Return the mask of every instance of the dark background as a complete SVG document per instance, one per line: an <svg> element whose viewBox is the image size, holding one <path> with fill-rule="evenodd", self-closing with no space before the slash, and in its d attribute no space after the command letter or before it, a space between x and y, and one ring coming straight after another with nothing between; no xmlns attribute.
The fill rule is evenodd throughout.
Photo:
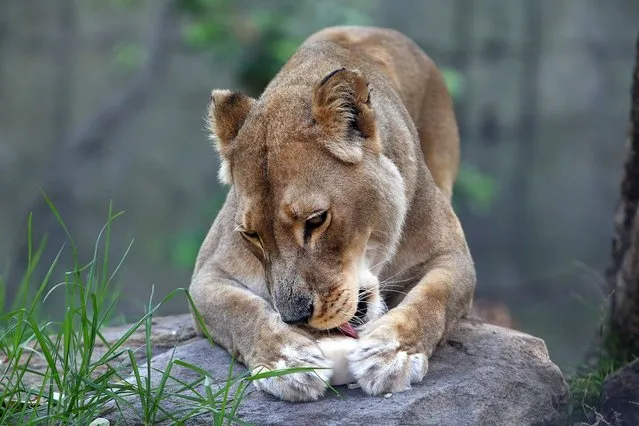
<svg viewBox="0 0 639 426"><path fill-rule="evenodd" d="M602 283L609 256L614 211L618 195L627 124L634 41L639 20L639 3L633 0L404 0L400 1L200 0L0 0L0 270L10 297L14 293L26 263L26 214L33 211L34 239L49 235L43 263L47 267L66 237L40 195L40 187L52 199L73 236L82 260L89 260L98 234L107 217L109 202L126 214L113 222L112 255L119 259L134 238L134 243L119 273L122 296L117 311L130 319L142 313L153 285L157 299L178 287L187 287L195 254L227 191L216 182L218 162L204 131L205 109L211 88L241 89L255 97L304 37L325 26L337 24L369 24L395 28L414 38L443 70L455 99L462 140L462 164L454 201L478 267L478 297L506 304L518 328L545 338L555 361L567 371L579 362L597 329L606 297ZM185 298L175 298L162 309L165 314L187 311ZM45 309L53 317L62 311L54 293ZM70 263L63 257L61 272Z"/></svg>

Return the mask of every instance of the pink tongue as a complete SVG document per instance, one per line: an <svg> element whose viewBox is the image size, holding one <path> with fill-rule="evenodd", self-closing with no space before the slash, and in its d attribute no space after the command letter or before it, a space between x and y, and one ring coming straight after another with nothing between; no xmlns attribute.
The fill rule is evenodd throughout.
<svg viewBox="0 0 639 426"><path fill-rule="evenodd" d="M353 338L356 339L358 338L358 334L356 330L354 329L350 323L347 322L337 328L345 335Z"/></svg>

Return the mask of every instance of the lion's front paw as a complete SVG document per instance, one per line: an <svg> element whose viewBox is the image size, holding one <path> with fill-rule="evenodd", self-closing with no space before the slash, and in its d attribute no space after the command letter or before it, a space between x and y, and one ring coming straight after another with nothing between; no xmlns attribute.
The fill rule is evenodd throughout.
<svg viewBox="0 0 639 426"><path fill-rule="evenodd" d="M349 366L353 375L364 392L370 395L378 395L390 392L400 392L410 389L412 383L421 382L428 369L428 357L421 353L410 353L402 348L400 343L397 339L375 336L361 338L358 347L349 357Z"/></svg>
<svg viewBox="0 0 639 426"><path fill-rule="evenodd" d="M304 367L318 368L316 370L305 372L287 373L283 375L254 380L255 387L263 391L269 393L283 400L295 402L300 401L314 401L320 398L324 394L332 374L332 362L324 357L318 347L309 342L306 346L288 346L283 348L278 359L268 363L263 363L259 366L252 369L253 374L270 371Z"/></svg>

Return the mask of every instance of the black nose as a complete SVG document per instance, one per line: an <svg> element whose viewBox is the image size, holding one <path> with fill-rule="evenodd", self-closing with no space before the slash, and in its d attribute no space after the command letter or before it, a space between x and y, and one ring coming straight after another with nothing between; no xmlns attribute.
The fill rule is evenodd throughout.
<svg viewBox="0 0 639 426"><path fill-rule="evenodd" d="M283 321L287 324L293 325L306 324L311 316L313 312L313 304L309 302L306 306L298 307L300 306L295 307L298 309L288 309L280 311L280 315Z"/></svg>

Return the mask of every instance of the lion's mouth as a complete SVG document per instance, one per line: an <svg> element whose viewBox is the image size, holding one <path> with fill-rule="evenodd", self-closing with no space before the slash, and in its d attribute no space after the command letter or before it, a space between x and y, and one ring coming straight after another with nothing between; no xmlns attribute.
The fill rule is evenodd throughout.
<svg viewBox="0 0 639 426"><path fill-rule="evenodd" d="M366 294L364 290L360 290L359 295L357 309L355 315L347 322L337 327L335 330L343 335L356 339L358 338L358 332L354 326L358 324L364 324L366 315L368 308L368 303L366 299Z"/></svg>

